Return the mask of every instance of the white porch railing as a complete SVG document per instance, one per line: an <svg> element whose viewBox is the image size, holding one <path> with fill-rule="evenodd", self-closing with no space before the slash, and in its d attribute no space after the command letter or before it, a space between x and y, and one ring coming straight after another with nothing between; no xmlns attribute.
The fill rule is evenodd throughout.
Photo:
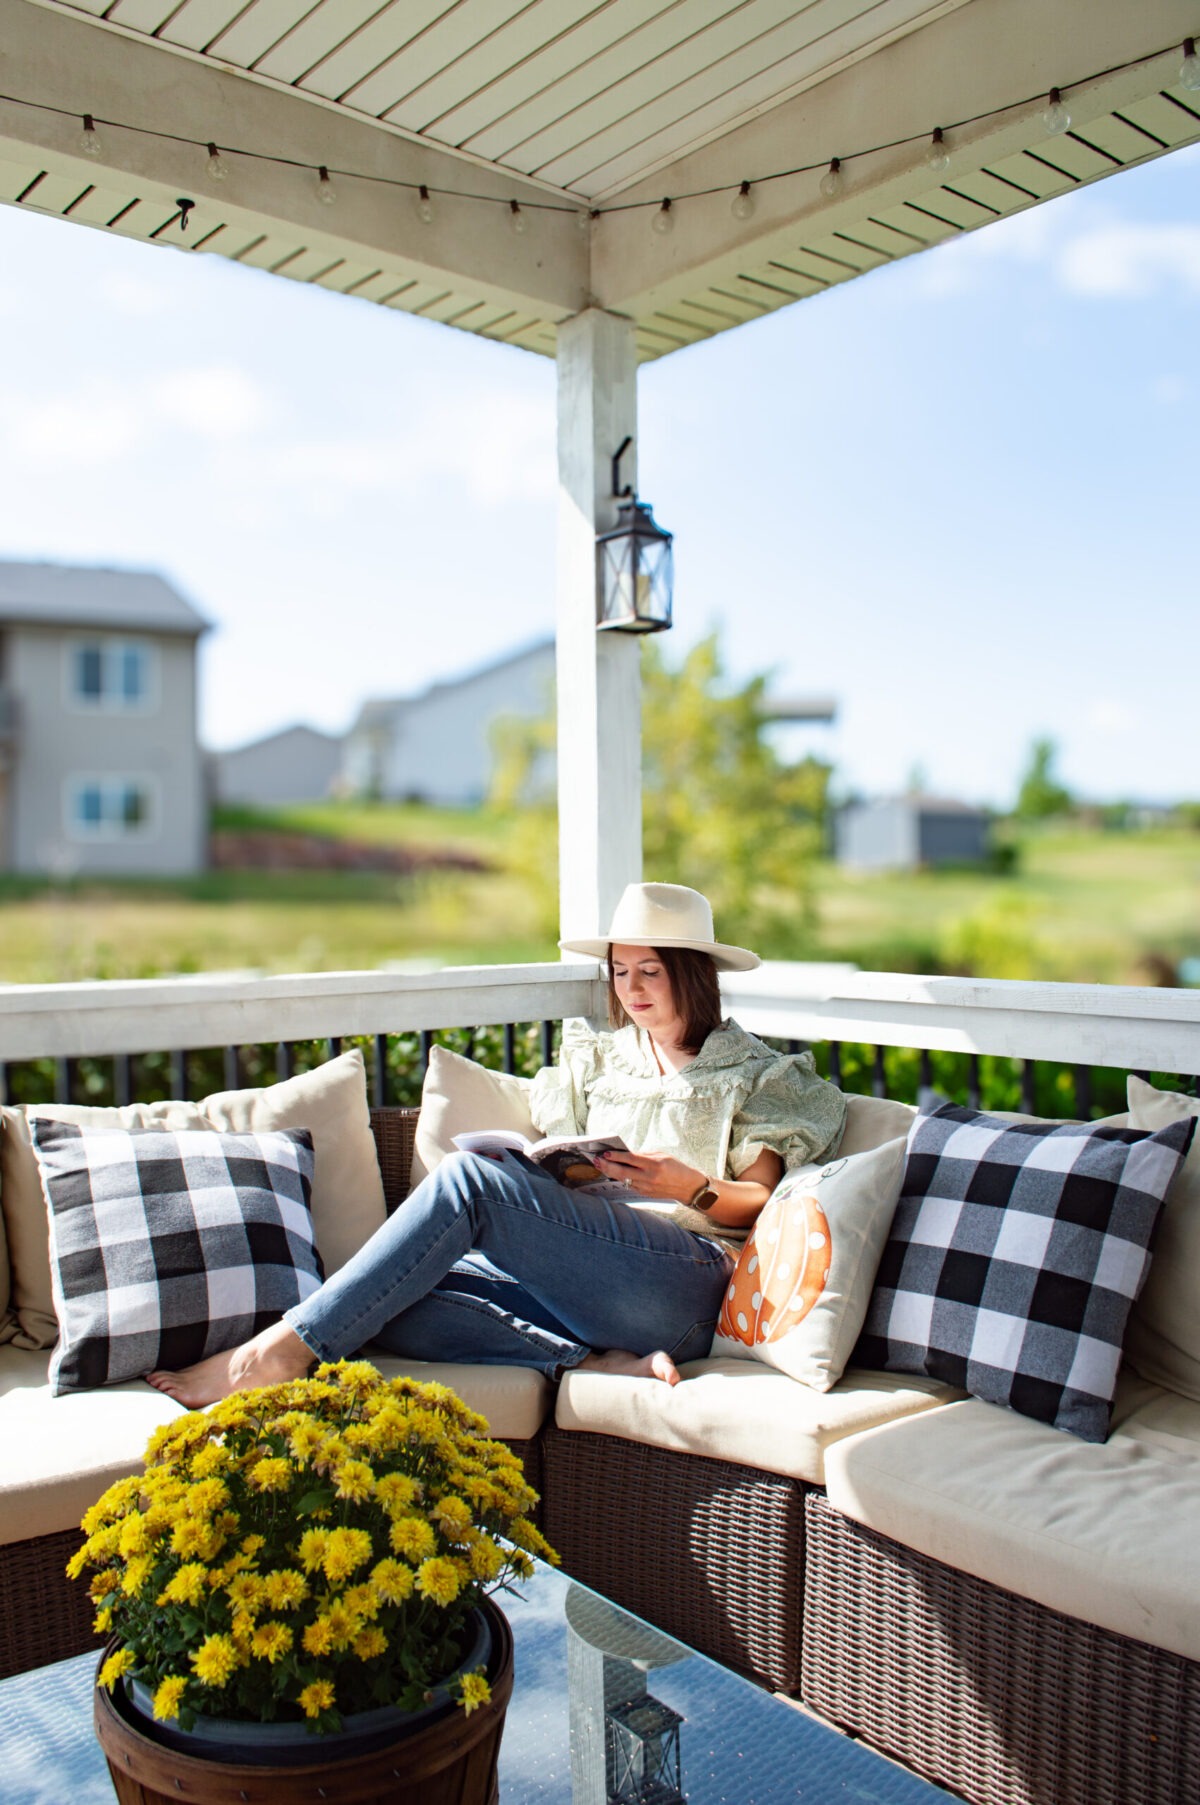
<svg viewBox="0 0 1200 1805"><path fill-rule="evenodd" d="M0 987L0 1065L39 1057L71 1058L472 1027L604 1014L604 985L594 962L453 968L431 973L358 972L269 977L202 976L142 981ZM1052 984L855 972L846 967L773 966L729 979L723 988L730 1010L744 1026L763 1035L803 1041L837 1040L1188 1074L1200 1074L1200 991Z"/></svg>

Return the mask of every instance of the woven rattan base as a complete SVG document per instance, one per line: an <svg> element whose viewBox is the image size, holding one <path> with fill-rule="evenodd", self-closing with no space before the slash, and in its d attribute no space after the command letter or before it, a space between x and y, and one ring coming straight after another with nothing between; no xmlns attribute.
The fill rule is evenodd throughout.
<svg viewBox="0 0 1200 1805"><path fill-rule="evenodd" d="M773 1688L790 1692L798 1688L803 1548L803 1487L794 1481L725 1462L671 1452L600 1434L570 1433L550 1427L543 1434L545 1497L542 1527L572 1576L709 1656Z"/></svg>
<svg viewBox="0 0 1200 1805"><path fill-rule="evenodd" d="M85 1583L66 1579L65 1564L81 1545L82 1537L77 1528L0 1546L0 1678L73 1656L102 1644L93 1629L94 1608Z"/></svg>
<svg viewBox="0 0 1200 1805"><path fill-rule="evenodd" d="M803 1698L814 1710L930 1779L961 1793L976 1805L1193 1805L1200 1797L1200 1665L1057 1613L937 1563L844 1518L818 1493L807 1500L807 1562L803 1641Z"/></svg>

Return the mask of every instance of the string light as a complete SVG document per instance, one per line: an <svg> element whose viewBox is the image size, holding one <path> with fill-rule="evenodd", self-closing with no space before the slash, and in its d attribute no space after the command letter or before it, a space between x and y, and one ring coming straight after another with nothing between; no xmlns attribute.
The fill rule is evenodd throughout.
<svg viewBox="0 0 1200 1805"><path fill-rule="evenodd" d="M526 232L528 212L573 213L581 236L587 236L593 223L607 214L641 210L645 202L615 202L612 206L581 208L576 199L565 197L524 203L464 189L445 190L447 197L507 207L514 233ZM729 202L734 219L749 220L756 210L755 186L813 174L823 166L810 163L758 175L754 183L742 179ZM227 180L229 165L216 144L127 122L117 122L120 131L208 150L207 175L214 183ZM433 223L435 210L428 186L393 177L343 170L334 172L356 180L410 191L416 216L426 225ZM315 166L287 156L234 147L237 157L316 173L320 201L331 205L337 196L328 166ZM665 198L651 216L651 229L664 236L674 231L674 206L678 201L731 192L720 185ZM1060 89L1049 90L1040 116L1047 133L1060 134L1071 129L1071 116ZM1200 92L1200 61L1194 36L1183 40L1178 82L1186 91ZM1075 86L1149 65L1170 52L1169 45L1077 78ZM932 173L941 174L948 165L951 155L944 128L938 126L926 142L925 163ZM820 193L832 201L845 191L844 160L833 156L820 179ZM951 132L991 119L1002 113L1015 113L1037 104L1037 96L1028 96L984 113L951 122ZM82 116L83 128L78 141L81 153L99 159L104 150L91 113ZM912 134L855 148L854 155L861 158L921 142L923 134ZM4 95L6 101L67 119L81 117L53 104Z"/></svg>
<svg viewBox="0 0 1200 1805"><path fill-rule="evenodd" d="M1194 38L1186 38L1183 44L1183 57L1179 77L1180 85L1187 91L1200 91L1200 55L1197 54Z"/></svg>
<svg viewBox="0 0 1200 1805"><path fill-rule="evenodd" d="M1071 122L1069 111L1063 102L1060 91L1057 87L1050 89L1046 107L1042 115L1043 124L1050 133L1058 135L1064 133L1069 129Z"/></svg>
<svg viewBox="0 0 1200 1805"><path fill-rule="evenodd" d="M751 192L751 185L749 181L743 181L731 204L731 215L738 220L749 220L753 215L756 208L755 200Z"/></svg>

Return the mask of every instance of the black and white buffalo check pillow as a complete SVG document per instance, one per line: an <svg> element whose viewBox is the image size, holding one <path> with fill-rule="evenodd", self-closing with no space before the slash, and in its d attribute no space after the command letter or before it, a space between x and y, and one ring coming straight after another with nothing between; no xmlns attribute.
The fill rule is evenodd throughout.
<svg viewBox="0 0 1200 1805"><path fill-rule="evenodd" d="M49 1368L54 1395L139 1377L159 1367L178 1368L241 1343L319 1287L324 1275L313 1234L310 1205L314 1160L311 1135L306 1128L257 1133L99 1129L35 1117L30 1126L49 1211L53 1293L60 1334Z"/></svg>
<svg viewBox="0 0 1200 1805"><path fill-rule="evenodd" d="M1017 1124L945 1102L917 1115L910 1129L901 1194L853 1363L878 1369L925 1374L1094 1442L1105 1440L1128 1316L1148 1271L1151 1239L1165 1195L1188 1149L1196 1120L1180 1121L1152 1134L1126 1128L1050 1123Z"/></svg>

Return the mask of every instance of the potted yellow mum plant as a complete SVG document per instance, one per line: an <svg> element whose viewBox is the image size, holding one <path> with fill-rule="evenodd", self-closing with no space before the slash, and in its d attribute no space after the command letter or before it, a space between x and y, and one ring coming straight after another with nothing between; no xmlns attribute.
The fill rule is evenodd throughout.
<svg viewBox="0 0 1200 1805"><path fill-rule="evenodd" d="M320 1366L313 1377L236 1394L204 1412L190 1412L156 1431L147 1447L144 1474L116 1482L83 1518L84 1542L67 1569L73 1577L90 1570L97 1629L111 1638L97 1678L97 1727L120 1799L124 1777L142 1788L128 1797L174 1796L202 1784L204 1764L288 1768L355 1759L398 1776L397 1748L414 1751L426 1766L450 1719L456 1748L479 1744L486 1719L492 1727L491 1774L511 1680L511 1636L489 1594L531 1574L533 1554L555 1558L530 1518L536 1499L512 1450L486 1438L486 1422L443 1386L384 1377L362 1361ZM426 1778L421 1797L440 1796ZM343 1765L334 1769L345 1798Z"/></svg>

